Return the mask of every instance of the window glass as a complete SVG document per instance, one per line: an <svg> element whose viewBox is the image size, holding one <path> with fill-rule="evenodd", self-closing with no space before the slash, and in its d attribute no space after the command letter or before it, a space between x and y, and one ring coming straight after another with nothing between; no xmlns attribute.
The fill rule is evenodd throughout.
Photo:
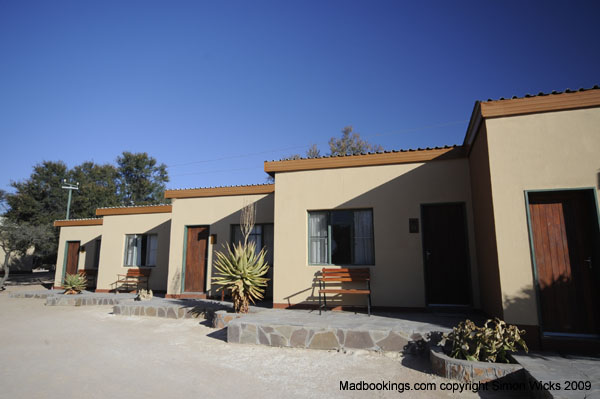
<svg viewBox="0 0 600 399"><path fill-rule="evenodd" d="M373 231L372 210L348 210L309 212L309 264L362 265L374 264Z"/></svg>
<svg viewBox="0 0 600 399"><path fill-rule="evenodd" d="M324 264L328 263L328 216L327 212L311 212L309 215L309 251L310 257L309 262L312 264Z"/></svg>
<svg viewBox="0 0 600 399"><path fill-rule="evenodd" d="M152 234L148 235L144 234L142 235L126 235L125 242L125 260L124 262L125 266L156 266L157 250L157 234Z"/></svg>
<svg viewBox="0 0 600 399"><path fill-rule="evenodd" d="M248 241L256 243L256 252L260 251L265 246L267 253L265 259L271 265L273 265L273 224L256 224L248 237ZM243 237L240 225L232 225L232 243L236 245L239 243L243 243Z"/></svg>

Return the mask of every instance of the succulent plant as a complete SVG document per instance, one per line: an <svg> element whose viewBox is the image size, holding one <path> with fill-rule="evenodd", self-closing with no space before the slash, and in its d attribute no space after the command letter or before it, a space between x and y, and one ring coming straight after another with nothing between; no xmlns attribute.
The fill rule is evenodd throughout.
<svg viewBox="0 0 600 399"><path fill-rule="evenodd" d="M77 294L86 289L87 281L86 277L80 274L66 274L63 286L64 286L65 290L65 294Z"/></svg>
<svg viewBox="0 0 600 399"><path fill-rule="evenodd" d="M213 277L213 283L220 286L217 291L227 289L231 291L231 295L234 303L234 309L236 313L248 313L249 303L262 299L269 279L264 277L269 268L269 264L265 261L266 249L262 248L257 254L255 242L240 243L233 245L226 244L224 250L215 252L216 258L214 265L217 272L215 277Z"/></svg>
<svg viewBox="0 0 600 399"><path fill-rule="evenodd" d="M498 318L493 319L489 319L485 322L483 327L477 327L472 321L468 320L461 322L448 334L444 336L451 344L451 349L450 356L454 358L464 359L474 361L480 361L504 363L510 363L509 353L518 351L519 347L527 352L528 348L522 336L526 332L523 330L519 330L517 326L507 324Z"/></svg>

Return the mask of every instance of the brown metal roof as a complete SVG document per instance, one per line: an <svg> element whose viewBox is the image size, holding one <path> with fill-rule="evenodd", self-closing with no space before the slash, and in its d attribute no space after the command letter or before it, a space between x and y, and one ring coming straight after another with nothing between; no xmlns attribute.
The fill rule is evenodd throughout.
<svg viewBox="0 0 600 399"><path fill-rule="evenodd" d="M141 214L166 213L172 213L172 205L166 204L160 204L158 205L130 206L124 207L110 207L100 208L96 209L96 215L99 216L120 215Z"/></svg>
<svg viewBox="0 0 600 399"><path fill-rule="evenodd" d="M54 227L80 226L86 226L103 225L103 218L83 218L81 219L58 220L53 222Z"/></svg>
<svg viewBox="0 0 600 399"><path fill-rule="evenodd" d="M410 163L459 158L464 156L464 152L462 146L453 145L449 146L420 149L397 150L345 156L329 156L314 158L304 158L293 160L268 161L264 162L264 171L271 174L279 172L285 172L307 170L312 170L353 167Z"/></svg>
<svg viewBox="0 0 600 399"><path fill-rule="evenodd" d="M273 193L275 189L274 184L257 184L253 185L222 186L214 187L197 188L185 189L181 189L165 190L165 198L175 198L177 199L186 198L210 197L260 194L266 194Z"/></svg>

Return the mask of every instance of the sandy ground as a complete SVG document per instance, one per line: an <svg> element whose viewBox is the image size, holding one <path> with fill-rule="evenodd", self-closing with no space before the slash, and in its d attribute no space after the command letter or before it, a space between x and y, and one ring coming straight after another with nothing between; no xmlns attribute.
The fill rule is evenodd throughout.
<svg viewBox="0 0 600 399"><path fill-rule="evenodd" d="M172 397L191 398L256 397L275 398L368 397L479 397L472 393L459 395L441 391L440 384L449 381L414 369L426 364L419 358L392 357L366 352L349 353L228 344L224 340L223 334L194 320L173 320L156 318L113 316L111 307L46 307L41 299L9 299L6 291L33 287L12 287L0 294L0 398L67 398L78 396L89 398L167 398ZM389 381L413 384L428 382L436 383L437 390L425 392L371 391L340 391L340 380L354 382L364 381L370 383Z"/></svg>

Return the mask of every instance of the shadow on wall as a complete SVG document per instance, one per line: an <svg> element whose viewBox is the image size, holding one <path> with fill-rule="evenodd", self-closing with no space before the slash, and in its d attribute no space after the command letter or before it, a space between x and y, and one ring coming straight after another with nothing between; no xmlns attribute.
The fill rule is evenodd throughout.
<svg viewBox="0 0 600 399"><path fill-rule="evenodd" d="M98 265L100 246L101 235L98 236L81 245L80 248L84 248L85 252L85 258L84 269L97 269Z"/></svg>
<svg viewBox="0 0 600 399"><path fill-rule="evenodd" d="M540 283L539 298L534 289L524 289L516 296L504 300L505 315L514 315L529 311L533 302L540 318L538 326L534 319L519 327L526 330L525 338L528 345L533 348L538 348L540 344L542 325L545 332L580 333L596 333L600 324L598 313L594 308L586 307L584 303L590 303L586 297L593 294L577 286L573 279L563 275L551 283Z"/></svg>
<svg viewBox="0 0 600 399"><path fill-rule="evenodd" d="M469 177L467 166L460 161L452 161L428 162L363 193L340 203L332 209L340 210L344 209L373 208L374 248L375 265L371 269L371 287L374 306L382 305L403 308L422 308L425 303L425 280L421 238L421 225L418 233L409 233L409 219L416 218L420 221L421 204L464 202L467 207L467 217L471 219L470 198L468 189ZM289 303L295 303L297 307L313 307L318 304L318 276L323 266L308 266L314 269L314 278L311 285L283 297ZM364 305L364 298L360 296L329 294L327 299L328 305ZM469 246L474 245L471 228L472 220L468 219L466 223L469 236ZM352 283L343 283L342 288L360 288ZM468 254L475 254L473 247ZM475 280L478 276L474 274L470 277ZM473 264L475 260L470 255L470 259Z"/></svg>
<svg viewBox="0 0 600 399"><path fill-rule="evenodd" d="M232 237L231 226L240 224L241 209L240 209L210 224L210 234L218 234L217 239L217 244L211 246L212 250L211 258L214 260L216 258L215 251L223 251L225 243L231 243ZM257 211L256 224L273 224L274 197L273 193L255 201ZM266 292L266 298L272 298L273 286L272 287L273 271L273 267L270 267L267 276L270 280ZM216 292L216 288L213 288L211 283L208 279L208 272L207 275L207 281L210 287L207 293L207 296L221 298L221 292ZM177 275L173 280L181 281L181 271L179 270ZM211 264L211 275L214 276L216 272L213 264ZM174 287L180 287L178 282L172 281ZM207 264L207 272L209 267Z"/></svg>

